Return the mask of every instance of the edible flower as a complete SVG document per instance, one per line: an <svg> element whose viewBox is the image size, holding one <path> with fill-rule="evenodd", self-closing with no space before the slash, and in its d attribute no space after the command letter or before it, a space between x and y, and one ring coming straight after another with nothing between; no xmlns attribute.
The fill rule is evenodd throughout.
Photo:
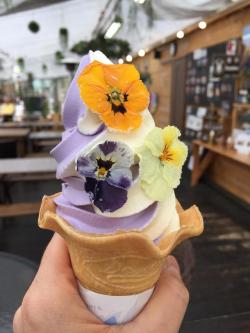
<svg viewBox="0 0 250 333"><path fill-rule="evenodd" d="M141 113L146 109L149 103L149 94L147 89L140 79L139 73L133 65L129 64L116 65L110 64L109 65L94 61L86 67L78 77L78 83L81 98L91 111L98 113L101 119L108 128L125 132L129 130L139 128L142 121Z"/></svg>
<svg viewBox="0 0 250 333"><path fill-rule="evenodd" d="M172 192L172 190L178 186L180 182L182 167L187 157L188 150L186 145L178 139L180 132L175 126L168 126L163 129L156 127L146 136L144 146L137 151L140 158L140 171L141 185L146 194L152 199L157 201L161 201L167 198Z"/></svg>
<svg viewBox="0 0 250 333"><path fill-rule="evenodd" d="M134 161L134 155L128 146L122 142L106 141L98 145L91 150L88 154L78 156L76 163L76 168L79 175L85 178L85 191L89 194L91 202L103 212L112 212L122 207L127 200L127 189L132 185L132 173L130 168Z"/></svg>

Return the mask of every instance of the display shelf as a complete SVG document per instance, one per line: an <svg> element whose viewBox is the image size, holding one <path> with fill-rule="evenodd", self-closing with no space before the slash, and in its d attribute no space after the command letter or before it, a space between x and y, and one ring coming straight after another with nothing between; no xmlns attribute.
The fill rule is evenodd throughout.
<svg viewBox="0 0 250 333"><path fill-rule="evenodd" d="M242 125L240 125L239 115L246 114L250 116L250 104L244 104L234 103L232 113L232 131L235 129L241 129L242 127ZM249 121L249 125L250 127L250 123ZM246 122L248 122L247 120Z"/></svg>

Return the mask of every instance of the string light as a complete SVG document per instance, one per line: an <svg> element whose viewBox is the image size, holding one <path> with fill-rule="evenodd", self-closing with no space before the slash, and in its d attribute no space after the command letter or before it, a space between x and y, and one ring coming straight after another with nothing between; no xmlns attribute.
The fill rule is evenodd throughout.
<svg viewBox="0 0 250 333"><path fill-rule="evenodd" d="M138 52L138 54L140 57L144 57L145 55L145 50L144 49L140 49Z"/></svg>
<svg viewBox="0 0 250 333"><path fill-rule="evenodd" d="M178 31L176 35L178 37L176 38L182 39L183 38L185 34L184 35L184 31L180 30L181 31Z"/></svg>
<svg viewBox="0 0 250 333"><path fill-rule="evenodd" d="M128 62L132 62L133 58L132 55L128 54L126 57L126 61Z"/></svg>
<svg viewBox="0 0 250 333"><path fill-rule="evenodd" d="M200 21L198 24L199 28L203 30L206 29L207 25L208 24L204 21Z"/></svg>
<svg viewBox="0 0 250 333"><path fill-rule="evenodd" d="M123 64L124 62L124 61L121 57L118 61L119 64Z"/></svg>

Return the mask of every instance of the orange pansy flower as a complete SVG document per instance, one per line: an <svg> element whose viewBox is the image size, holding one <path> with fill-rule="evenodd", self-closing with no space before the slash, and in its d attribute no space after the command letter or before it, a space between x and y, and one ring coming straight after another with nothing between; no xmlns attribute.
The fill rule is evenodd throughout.
<svg viewBox="0 0 250 333"><path fill-rule="evenodd" d="M78 84L80 91L80 96L89 109L94 112L98 113L104 123L110 128L123 131L127 131L131 129L135 129L139 127L142 121L141 113L147 108L149 101L149 94L147 89L140 79L139 73L133 65L127 64L109 65L103 64L97 61L94 61L86 67L78 77Z"/></svg>

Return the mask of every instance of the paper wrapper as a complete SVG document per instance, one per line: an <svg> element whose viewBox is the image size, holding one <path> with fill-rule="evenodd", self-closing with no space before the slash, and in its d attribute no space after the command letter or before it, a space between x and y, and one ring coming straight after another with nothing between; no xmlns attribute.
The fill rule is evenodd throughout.
<svg viewBox="0 0 250 333"><path fill-rule="evenodd" d="M85 303L91 312L94 314L106 324L113 325L122 324L130 321L138 315L138 314L144 307L150 298L153 292L154 288L149 289L143 292L134 295L120 296L113 296L96 293L85 288L78 281L79 289L81 295Z"/></svg>

